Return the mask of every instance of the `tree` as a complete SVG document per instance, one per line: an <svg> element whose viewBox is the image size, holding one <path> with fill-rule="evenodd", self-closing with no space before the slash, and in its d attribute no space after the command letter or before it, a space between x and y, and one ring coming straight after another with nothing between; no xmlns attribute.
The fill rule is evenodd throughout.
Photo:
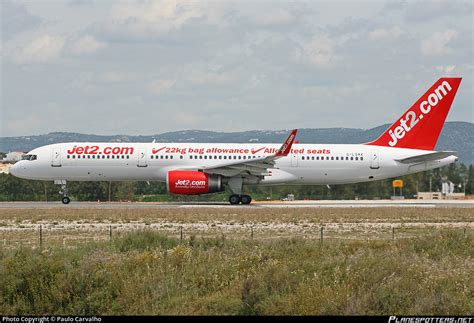
<svg viewBox="0 0 474 323"><path fill-rule="evenodd" d="M469 167L467 179L466 188L466 194L467 194L471 195L474 194L474 172L473 165L470 165Z"/></svg>

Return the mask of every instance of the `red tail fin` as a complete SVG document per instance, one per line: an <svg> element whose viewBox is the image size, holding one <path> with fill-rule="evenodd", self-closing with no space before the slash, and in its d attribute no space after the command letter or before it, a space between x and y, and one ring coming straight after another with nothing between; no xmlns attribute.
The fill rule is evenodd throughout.
<svg viewBox="0 0 474 323"><path fill-rule="evenodd" d="M459 86L462 78L441 78L424 94L392 125L375 141L368 143L368 145L387 146L391 147L427 150L433 150L435 146L446 118Z"/></svg>

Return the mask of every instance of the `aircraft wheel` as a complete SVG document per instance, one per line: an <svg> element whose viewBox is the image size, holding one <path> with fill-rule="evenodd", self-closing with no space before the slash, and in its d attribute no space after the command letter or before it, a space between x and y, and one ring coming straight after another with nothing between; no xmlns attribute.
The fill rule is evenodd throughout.
<svg viewBox="0 0 474 323"><path fill-rule="evenodd" d="M67 196L66 196L62 198L62 203L65 204L69 204L70 202L70 198Z"/></svg>
<svg viewBox="0 0 474 323"><path fill-rule="evenodd" d="M242 195L241 198L241 203L244 204L250 204L252 200L252 198L248 195Z"/></svg>
<svg viewBox="0 0 474 323"><path fill-rule="evenodd" d="M229 201L231 205L235 205L240 203L241 202L241 198L237 195L234 194L229 197Z"/></svg>

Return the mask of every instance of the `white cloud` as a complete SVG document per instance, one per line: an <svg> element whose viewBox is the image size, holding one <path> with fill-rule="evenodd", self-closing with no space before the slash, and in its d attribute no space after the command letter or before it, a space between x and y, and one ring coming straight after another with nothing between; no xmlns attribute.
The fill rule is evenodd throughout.
<svg viewBox="0 0 474 323"><path fill-rule="evenodd" d="M449 29L441 32L436 32L421 42L421 50L423 54L427 56L446 55L453 53L453 49L448 46L450 42L458 37L458 32L454 30Z"/></svg>
<svg viewBox="0 0 474 323"><path fill-rule="evenodd" d="M222 67L223 66L210 64L195 63L194 66L190 66L185 70L187 70L185 79L191 83L195 85L221 85L230 84L234 80L236 76L233 71L224 71Z"/></svg>
<svg viewBox="0 0 474 323"><path fill-rule="evenodd" d="M247 12L242 12L241 15L246 18L255 25L260 26L271 26L288 24L294 21L295 18L291 12L286 8L271 7L261 8L264 10L256 10L253 4Z"/></svg>
<svg viewBox="0 0 474 323"><path fill-rule="evenodd" d="M46 34L38 37L25 45L24 47L14 51L13 55L13 60L17 63L21 64L28 63L45 63L53 61L59 58L65 43L65 38L61 36L54 36Z"/></svg>
<svg viewBox="0 0 474 323"><path fill-rule="evenodd" d="M134 79L133 73L130 73L122 71L106 71L108 72L99 73L96 77L96 81L100 82L109 83L118 83L130 81Z"/></svg>
<svg viewBox="0 0 474 323"><path fill-rule="evenodd" d="M164 94L170 91L174 86L176 82L176 80L172 79L164 79L152 83L150 86L150 91L155 94L160 95Z"/></svg>
<svg viewBox="0 0 474 323"><path fill-rule="evenodd" d="M378 28L373 30L368 33L368 36L370 40L375 41L387 39L392 39L397 38L403 34L404 34L404 31L398 26L394 26L391 28Z"/></svg>
<svg viewBox="0 0 474 323"><path fill-rule="evenodd" d="M448 65L446 66L435 66L436 70L440 71L443 75L448 75L454 70L456 66L454 65Z"/></svg>
<svg viewBox="0 0 474 323"><path fill-rule="evenodd" d="M450 18L454 17L459 19L463 16L472 16L473 10L473 1L457 0L438 0L434 1L428 0L422 0L420 1L408 1L403 4L404 7L405 17L408 21L416 23L439 20L445 17Z"/></svg>
<svg viewBox="0 0 474 323"><path fill-rule="evenodd" d="M102 42L97 41L93 36L87 35L73 41L69 48L70 52L76 55L89 54L93 53L97 51L106 47L106 44Z"/></svg>
<svg viewBox="0 0 474 323"><path fill-rule="evenodd" d="M123 2L85 0L78 6L56 1L20 1L27 11L38 16L40 23L16 32L4 42L2 73L4 78L2 115L5 131L9 135L38 133L58 130L109 133L157 133L179 129L233 130L272 129L291 127L371 127L387 122L389 112L395 118L439 76L456 73L464 78L456 102L456 107L450 114L451 120L472 120L472 34L472 18L467 14L429 15L428 19L407 20L405 7L413 7L403 4L399 10L382 10L384 2L348 2L349 10L341 11L339 2L291 1L160 1L146 0ZM54 115L57 120L42 118L28 128L11 126L21 122L25 115L40 115ZM414 15L444 11L433 1L424 3L427 7L424 12L413 11ZM268 118L268 115L284 115L289 108L294 112L287 118ZM157 118L166 118L166 123L156 124ZM64 106L68 107L69 114L59 113ZM178 109L181 114L179 118L173 118ZM359 117L361 106L364 111L363 117Z"/></svg>
<svg viewBox="0 0 474 323"><path fill-rule="evenodd" d="M221 4L210 5L200 2L194 2L179 0L167 0L161 1L155 0L138 2L134 1L117 4L113 7L108 21L102 26L105 32L109 34L121 36L126 36L138 38L163 35L170 32L179 30L189 21L193 19L200 19L210 23L215 23L220 20L219 8L221 8Z"/></svg>
<svg viewBox="0 0 474 323"><path fill-rule="evenodd" d="M338 46L341 46L351 38L347 35L339 36L332 36L322 33L313 36L309 41L305 42L300 41L301 47L295 49L291 55L292 59L296 61L307 60L316 67L328 67L340 60L342 58L337 53Z"/></svg>
<svg viewBox="0 0 474 323"><path fill-rule="evenodd" d="M23 4L17 2L13 2L9 0L3 0L0 4L1 8L0 13L2 21L1 24L1 33L3 40L7 40L16 35L25 31L33 29L37 27L41 24L42 20L38 16L32 15L28 11Z"/></svg>

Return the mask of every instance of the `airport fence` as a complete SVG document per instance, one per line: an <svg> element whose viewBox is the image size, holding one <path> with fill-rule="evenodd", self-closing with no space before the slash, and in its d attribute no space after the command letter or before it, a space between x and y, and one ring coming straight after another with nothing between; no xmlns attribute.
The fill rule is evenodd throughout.
<svg viewBox="0 0 474 323"><path fill-rule="evenodd" d="M41 248L49 246L62 246L68 248L76 246L81 243L90 242L106 242L133 232L155 232L171 238L179 239L185 243L193 239L203 239L216 238L224 241L230 239L244 239L262 241L276 239L290 239L295 238L319 240L321 245L337 241L360 241L395 240L411 238L431 234L435 231L449 229L461 230L465 238L469 234L473 224L469 223L455 226L449 225L444 226L437 223L422 224L388 223L373 227L368 227L364 224L324 223L308 227L303 226L296 231L293 227L286 231L284 227L268 227L268 225L249 225L232 228L216 226L204 229L194 225L165 225L135 224L127 227L122 224L91 224L73 227L69 227L62 225L49 224L45 225L41 224L26 226L22 225L16 226L0 226L1 237L0 244L1 248L14 248L24 246L35 248Z"/></svg>

